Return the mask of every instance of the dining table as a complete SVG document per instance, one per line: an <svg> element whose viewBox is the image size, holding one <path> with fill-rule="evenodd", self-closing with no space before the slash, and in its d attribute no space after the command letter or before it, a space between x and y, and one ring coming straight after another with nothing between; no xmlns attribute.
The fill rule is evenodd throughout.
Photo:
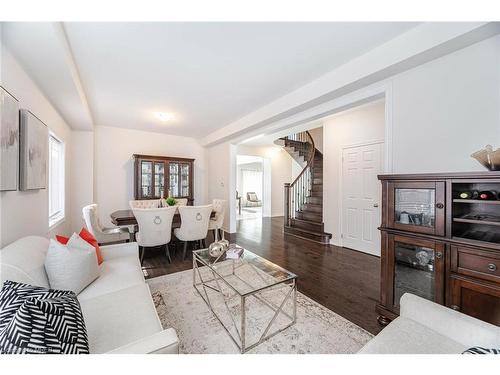
<svg viewBox="0 0 500 375"><path fill-rule="evenodd" d="M112 223L117 226L126 226L137 225L137 221L131 209L127 209L125 210L119 210L115 211L110 214L111 220ZM180 227L181 221L180 213L176 212L173 217L172 228L176 228ZM215 211L212 211L211 218L214 218L216 213Z"/></svg>

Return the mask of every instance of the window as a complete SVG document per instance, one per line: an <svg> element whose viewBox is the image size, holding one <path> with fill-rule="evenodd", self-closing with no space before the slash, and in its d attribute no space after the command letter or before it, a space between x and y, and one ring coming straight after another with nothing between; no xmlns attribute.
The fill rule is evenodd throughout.
<svg viewBox="0 0 500 375"><path fill-rule="evenodd" d="M49 192L49 227L51 227L63 220L65 215L65 168L64 143L51 132L49 135Z"/></svg>

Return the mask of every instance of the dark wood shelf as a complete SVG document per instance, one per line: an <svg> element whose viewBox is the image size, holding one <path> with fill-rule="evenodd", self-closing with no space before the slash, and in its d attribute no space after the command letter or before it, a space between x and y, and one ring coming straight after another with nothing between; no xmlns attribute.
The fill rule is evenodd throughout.
<svg viewBox="0 0 500 375"><path fill-rule="evenodd" d="M453 199L453 202L456 203L477 204L475 203L484 204L500 205L500 200L486 200L468 199Z"/></svg>
<svg viewBox="0 0 500 375"><path fill-rule="evenodd" d="M476 224L489 225L500 226L500 222L491 221L487 220L481 220L462 218L453 218L453 221L456 222L465 223Z"/></svg>

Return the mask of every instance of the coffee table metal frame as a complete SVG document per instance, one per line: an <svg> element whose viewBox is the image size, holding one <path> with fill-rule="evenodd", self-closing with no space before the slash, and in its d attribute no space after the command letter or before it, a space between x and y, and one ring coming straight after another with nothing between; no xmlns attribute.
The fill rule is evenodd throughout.
<svg viewBox="0 0 500 375"><path fill-rule="evenodd" d="M204 301L238 348L242 354L257 346L263 342L295 324L297 319L297 276L293 274L289 273L292 277L274 284L255 289L245 293L241 293L237 290L221 275L217 273L212 266L215 262L209 264L196 254L207 249L201 250L193 251L193 286ZM254 297L272 310L274 314L257 342L248 345L246 341L246 299L249 297ZM233 335L229 329L215 311L208 295L207 288L216 292L224 299L224 304L234 326L237 336ZM241 317L240 322L237 322L231 312L227 303L228 300L224 295L220 286L221 281L239 296L241 307ZM261 295L263 291L268 291L272 289L284 290L282 302L279 305L267 300ZM286 317L291 320L286 326L271 332L269 332L272 325L281 312ZM245 284L252 288L252 285L235 274L235 270L243 264L238 264L238 259L226 259L225 262L232 261L232 276L236 277ZM212 275L212 279L204 279L201 274L200 269L200 265L207 268ZM284 311L285 304L292 300L293 310L291 315ZM246 263L254 268L256 275L262 278L260 271L253 264ZM208 284L215 281L216 287Z"/></svg>

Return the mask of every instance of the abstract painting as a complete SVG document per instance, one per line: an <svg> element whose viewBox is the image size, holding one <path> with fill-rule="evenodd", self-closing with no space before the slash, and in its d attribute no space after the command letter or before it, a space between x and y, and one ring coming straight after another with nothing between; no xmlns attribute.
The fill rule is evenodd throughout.
<svg viewBox="0 0 500 375"><path fill-rule="evenodd" d="M4 191L17 190L18 184L19 158L19 102L4 89L0 86L0 191Z"/></svg>
<svg viewBox="0 0 500 375"><path fill-rule="evenodd" d="M47 174L48 142L48 129L45 124L29 111L22 109L21 114L20 139L20 161L21 165L20 172L20 190L24 190L45 189L47 184Z"/></svg>

